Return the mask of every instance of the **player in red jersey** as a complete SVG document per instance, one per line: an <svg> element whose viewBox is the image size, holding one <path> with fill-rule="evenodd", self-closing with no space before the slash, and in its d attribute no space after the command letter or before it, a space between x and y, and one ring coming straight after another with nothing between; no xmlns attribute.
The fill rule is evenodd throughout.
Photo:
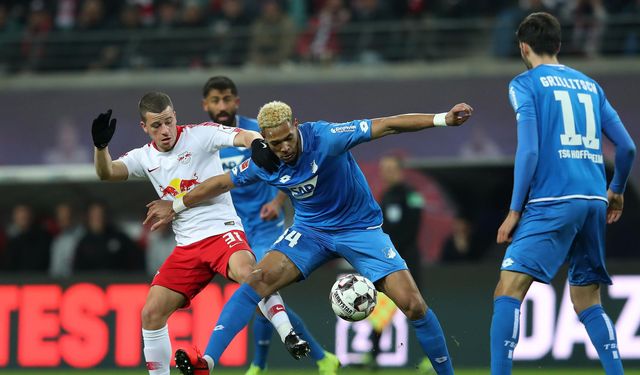
<svg viewBox="0 0 640 375"><path fill-rule="evenodd" d="M246 240L242 225L232 203L231 197L229 193L207 201L174 220L172 225L178 245L157 272L153 280L141 315L145 358L150 375L168 375L172 351L167 326L168 317L179 308L188 307L191 301L217 274L241 284L254 269L255 258ZM240 146L254 149L253 157L260 157L260 133L225 126L210 122L194 125L178 126L173 105L168 95L158 92L150 92L143 96L139 104L142 130L150 136L152 142L132 150L113 162L107 146L115 131L116 119L111 119L111 110L101 114L92 123L92 134L95 147L94 162L97 174L101 180L120 181L133 177L143 177L151 181L159 197L179 204L182 196L205 179L223 173L218 150L227 147ZM293 331L280 296L274 293L260 303L260 310L272 322L290 353L297 359L307 354L309 345Z"/></svg>

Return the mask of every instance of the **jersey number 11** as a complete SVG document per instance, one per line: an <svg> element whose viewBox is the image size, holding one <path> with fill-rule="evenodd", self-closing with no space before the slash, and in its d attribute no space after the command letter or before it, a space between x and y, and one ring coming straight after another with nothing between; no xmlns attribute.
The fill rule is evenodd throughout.
<svg viewBox="0 0 640 375"><path fill-rule="evenodd" d="M596 136L596 129L595 118L592 99L589 94L581 93L577 93L578 101L585 107L586 131L586 136L576 133L576 127L571 99L568 91L562 90L556 90L554 93L555 99L560 102L563 116L564 129L564 133L560 135L562 145L567 146L577 146L582 145L589 149L599 150L600 146L600 141Z"/></svg>

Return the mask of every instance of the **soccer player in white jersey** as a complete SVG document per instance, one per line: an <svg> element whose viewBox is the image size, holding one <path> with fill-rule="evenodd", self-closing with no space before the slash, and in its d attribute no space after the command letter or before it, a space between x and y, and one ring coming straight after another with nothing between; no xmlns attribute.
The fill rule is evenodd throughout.
<svg viewBox="0 0 640 375"><path fill-rule="evenodd" d="M316 269L330 260L341 257L347 260L356 270L375 284L377 289L385 293L410 320L422 349L432 362L437 374L454 374L444 334L436 314L427 306L404 261L395 248L388 235L382 231L382 213L362 172L349 150L359 144L394 134L421 130L437 126L459 126L471 116L472 108L464 103L456 105L448 112L434 115L417 113L339 123L320 121L299 124L293 117L291 108L283 102L272 102L263 106L258 115L258 123L265 138L265 148L272 150L277 158L273 164L258 164L258 160L248 160L225 174L210 178L181 198L184 207L174 207L166 202L158 200L149 205L148 216L160 218L159 223L181 215L199 202L224 194L233 188L263 181L278 188L289 196L295 208L294 224L282 234L258 264L256 270L225 305L217 323L225 328L213 332L203 357L193 357L178 349L175 359L183 374L189 375L185 365L206 359L214 365L230 341L249 321L254 307L262 297L291 283L306 278Z"/></svg>
<svg viewBox="0 0 640 375"><path fill-rule="evenodd" d="M167 326L168 317L179 308L189 307L190 302L217 274L241 284L253 270L256 260L247 242L242 225L233 206L231 197L228 193L206 201L172 223L177 245L155 275L142 311L142 331L146 364L150 375L169 375L172 351ZM150 180L160 199L175 201L204 180L223 172L219 154L221 148L239 146L255 149L254 157L259 157L260 147L256 148L254 142L263 138L257 132L227 127L211 122L194 125L178 126L173 105L168 95L158 92L150 92L143 96L139 104L142 130L150 136L151 142L127 153L113 162L107 146L115 131L116 119L111 119L111 110L99 115L92 123L92 134L95 147L94 159L96 172L101 180L118 181L134 177L141 177ZM273 294L261 302L260 309L272 322L291 354L298 360L309 351L308 344L295 334L284 309L281 296Z"/></svg>
<svg viewBox="0 0 640 375"><path fill-rule="evenodd" d="M595 348L606 374L623 374L623 369L617 345L615 328L601 305L600 284L612 284L605 266L605 226L619 220L623 207L623 195L635 153L635 146L616 112L608 101L602 88L592 79L581 72L559 63L557 57L561 41L561 28L557 18L547 13L533 13L524 19L517 31L521 55L528 70L514 78L509 85L509 97L516 114L518 142L514 170L514 184L509 214L497 232L497 243L511 242L503 259L499 281L494 294L494 307L491 328L491 374L511 374L513 353L518 341L520 305L533 281L549 283L566 260L569 264L569 280L571 301ZM607 136L616 146L615 171L608 190L602 153L602 135Z"/></svg>

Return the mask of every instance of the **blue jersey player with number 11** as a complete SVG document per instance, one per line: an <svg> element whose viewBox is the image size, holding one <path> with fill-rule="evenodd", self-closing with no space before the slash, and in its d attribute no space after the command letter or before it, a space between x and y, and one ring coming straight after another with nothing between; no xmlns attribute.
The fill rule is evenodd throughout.
<svg viewBox="0 0 640 375"><path fill-rule="evenodd" d="M599 284L612 284L605 266L605 226L619 220L623 207L623 194L635 154L635 146L617 114L607 99L601 87L592 79L580 72L558 63L557 55L560 49L561 29L557 19L548 13L533 13L524 19L517 32L522 59L529 70L513 79L509 87L509 97L516 114L518 143L515 160L514 184L509 214L499 229L497 243L511 242L503 259L500 277L494 296L494 307L490 333L491 353L491 375L511 374L513 354L518 340L520 305L533 281L549 283L565 260L569 263L570 298L598 354L606 374L623 374L614 326L601 305ZM616 145L615 170L608 192L602 152L602 138L604 134Z"/></svg>
<svg viewBox="0 0 640 375"><path fill-rule="evenodd" d="M294 205L295 215L293 224L273 245L256 267L249 280L238 289L224 307L212 335L202 358L191 358L184 352L176 352L176 362L183 374L190 374L190 367L206 363L211 370L234 336L246 325L262 295L267 295L309 275L322 264L339 257L346 259L356 270L375 284L377 289L385 293L411 321L422 349L429 358L438 374L454 374L442 328L434 312L427 306L404 261L382 229L382 213L374 198L363 174L349 150L361 143L398 133L416 131L437 126L459 126L471 116L472 108L466 104L457 104L448 113L430 114L408 114L342 123L312 122L300 124L293 118L291 108L283 102L271 102L261 107L257 120L265 140L263 147L273 150L272 159L255 155L228 173L207 179L184 196L176 206L156 200L149 205L148 218L157 218L158 224L172 220L174 216L206 199L216 196L234 188L264 181L287 193Z"/></svg>

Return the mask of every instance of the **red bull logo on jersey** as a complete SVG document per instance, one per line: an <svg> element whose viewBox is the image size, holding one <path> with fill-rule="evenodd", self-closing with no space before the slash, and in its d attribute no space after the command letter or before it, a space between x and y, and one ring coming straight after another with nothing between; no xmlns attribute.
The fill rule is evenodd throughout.
<svg viewBox="0 0 640 375"><path fill-rule="evenodd" d="M185 151L177 156L177 158L178 162L184 165L188 165L189 164L191 160L192 154L190 151Z"/></svg>
<svg viewBox="0 0 640 375"><path fill-rule="evenodd" d="M314 193L316 187L318 176L314 176L314 177L300 184L290 187L288 187L294 199L304 199L312 196Z"/></svg>
<svg viewBox="0 0 640 375"><path fill-rule="evenodd" d="M163 199L169 196L176 198L182 197L183 196L194 187L200 183L198 180L197 176L194 172L193 178L189 179L182 179L176 178L172 179L169 185L165 187L166 186L159 185L160 193L160 198Z"/></svg>

